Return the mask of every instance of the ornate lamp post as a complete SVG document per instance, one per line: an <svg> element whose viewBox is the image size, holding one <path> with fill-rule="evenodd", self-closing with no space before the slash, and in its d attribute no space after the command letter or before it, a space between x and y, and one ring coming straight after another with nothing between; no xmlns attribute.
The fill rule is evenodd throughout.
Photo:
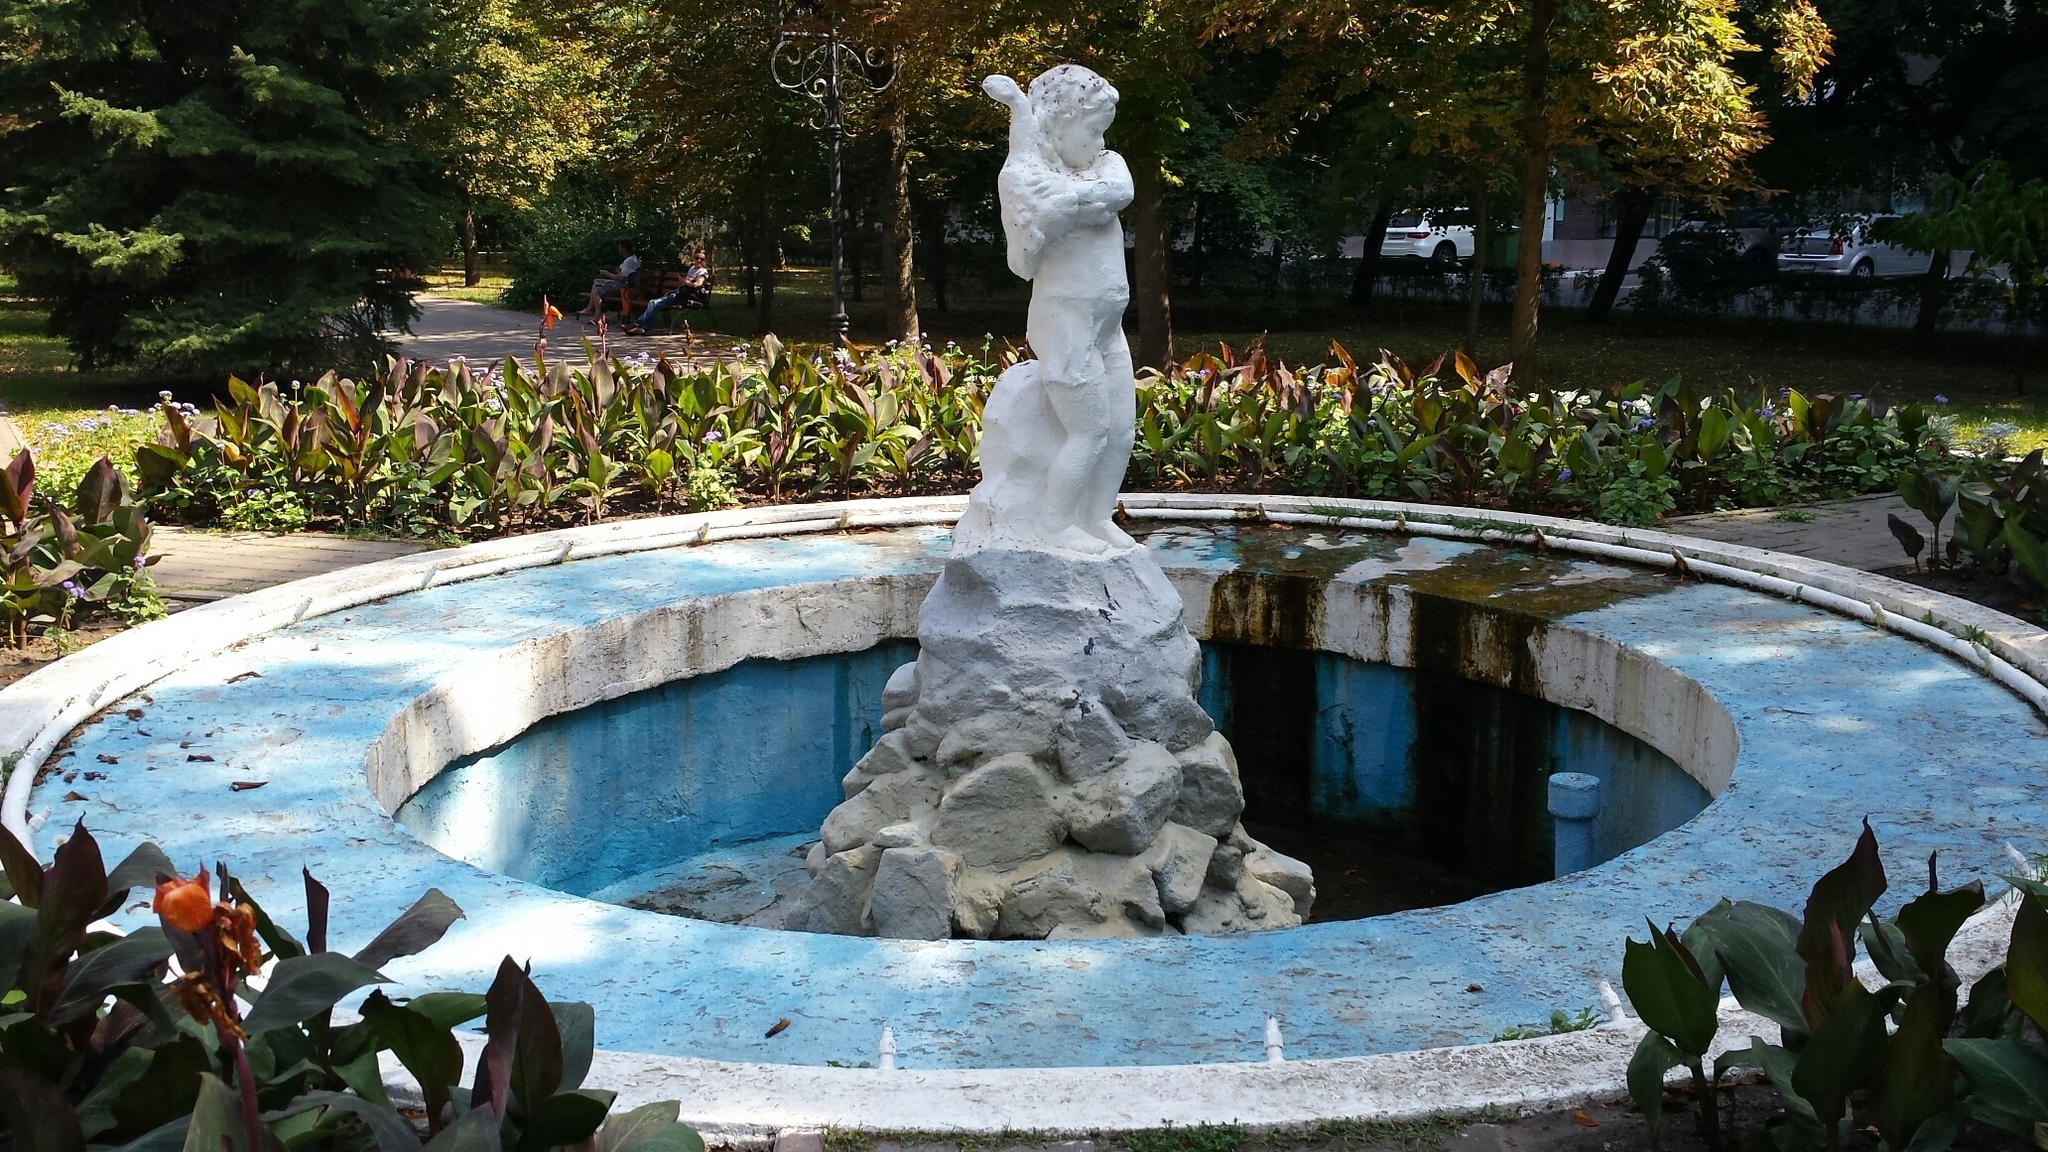
<svg viewBox="0 0 2048 1152"><path fill-rule="evenodd" d="M809 97L819 108L810 123L826 132L829 148L830 217L833 311L830 322L836 344L845 345L850 325L844 302L841 144L847 133L843 118L842 80L850 75L874 94L885 90L896 78L897 62L891 48L861 48L840 37L838 14L823 0L778 0L770 62L772 75L779 88Z"/></svg>

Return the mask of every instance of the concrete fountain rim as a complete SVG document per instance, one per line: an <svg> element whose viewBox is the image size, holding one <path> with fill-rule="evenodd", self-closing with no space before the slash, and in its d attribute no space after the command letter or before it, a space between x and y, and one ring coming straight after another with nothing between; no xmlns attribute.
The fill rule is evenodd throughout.
<svg viewBox="0 0 2048 1152"><path fill-rule="evenodd" d="M751 1064L621 1052L601 1053L592 1081L620 1091L622 1103L681 1097L707 1129L740 1136L789 1127L828 1124L899 1129L1093 1131L1210 1122L1282 1127L1325 1119L1402 1119L1499 1105L1539 1109L1617 1095L1640 1025L1618 1011L1605 1028L1543 1039L1281 1063L901 1071ZM33 773L68 732L103 707L192 662L268 632L387 597L515 570L694 543L871 528L949 525L966 504L958 497L775 507L621 522L515 538L371 564L207 605L102 642L0 691L0 759L12 767L3 818L21 836ZM1959 657L2048 713L2048 632L1965 601L1825 562L1667 534L1521 514L1371 501L1272 497L1129 494L1124 511L1136 518L1290 523L1544 547L1639 565L1686 568L1692 575L1788 597L1908 636ZM1959 939L1957 968L1968 978L1995 963L2012 910L1994 904ZM1724 1036L1766 1031L1730 1002L1723 1006Z"/></svg>

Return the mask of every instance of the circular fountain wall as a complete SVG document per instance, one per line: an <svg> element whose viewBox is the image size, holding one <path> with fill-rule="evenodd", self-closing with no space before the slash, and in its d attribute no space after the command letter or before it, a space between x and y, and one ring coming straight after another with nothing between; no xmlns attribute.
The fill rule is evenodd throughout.
<svg viewBox="0 0 2048 1152"><path fill-rule="evenodd" d="M802 863L821 820L842 797L840 779L878 738L882 688L892 670L916 656L915 644L891 641L867 650L791 661L759 660L553 716L501 746L452 763L400 807L396 817L409 832L458 860L575 895L729 923L776 927L808 877ZM1315 867L1318 885L1314 920L1338 920L1443 904L1553 878L1553 821L1546 808L1546 781L1554 771L1577 771L1602 780L1594 859L1609 859L1685 822L1708 803L1708 793L1668 756L1590 715L1486 684L1308 650L1214 641L1204 646L1202 702L1236 750L1247 798L1246 827L1258 839Z"/></svg>
<svg viewBox="0 0 2048 1152"><path fill-rule="evenodd" d="M2007 840L2030 852L2048 845L2041 720L2019 696L1950 656L1869 623L1761 592L1536 547L1328 529L1180 523L1149 538L1210 654L1211 709L1258 745L1224 688L1241 678L1297 711L1270 727L1298 743L1311 692L1321 741L1349 749L1307 761L1311 816L1370 811L1372 771L1354 771L1355 800L1332 765L1402 765L1521 724L1514 711L1538 700L1560 711L1527 725L1575 767L1592 762L1570 725L1650 748L1714 801L1689 820L1582 873L1434 907L1233 937L1068 942L894 941L763 931L596 902L544 884L599 894L698 845L737 843L764 826L803 830L840 760L856 755L875 674L897 661L948 543L943 526L839 533L864 506L821 510L793 536L702 544L712 520L593 529L377 566L349 579L225 603L136 631L9 690L5 748L96 709L31 799L62 827L81 816L113 853L154 838L179 862L226 859L282 920L294 923L301 866L337 889L332 936L345 946L434 885L469 913L440 946L389 969L403 991L484 986L502 955L528 958L541 985L594 1003L600 1046L622 1052L818 1066L871 1060L881 1024L892 1023L906 1068L1215 1065L1258 1059L1267 1015L1283 1021L1290 1059L1352 1058L1485 1041L1504 1027L1593 1003L1598 981L1618 979L1620 941L1643 922L1691 916L1724 896L1794 906L1868 815L1898 876L1941 851L1945 883L1979 876L1996 885ZM785 744L772 724L739 726L760 770L732 771L728 732L695 744L682 729L650 725L643 735L696 790L628 769L647 747L562 756L596 768L592 784L537 775L561 803L534 804L477 769L575 728L578 710L661 697L699 717L725 684L782 676L821 722L808 740ZM445 821L448 849L546 882L454 859L398 825L395 812L436 837L433 803L459 812L465 776L510 822ZM1180 516L1253 515L1253 502L1201 497ZM108 690L142 658L163 662L144 691ZM1548 521L1543 532L1611 542L1633 543L1613 531ZM1445 712L1443 684L1478 688ZM672 546L626 552L628 531ZM1871 584L1895 614L1920 608ZM446 584L457 563L492 575ZM1446 1099L1418 1089L1416 1109Z"/></svg>

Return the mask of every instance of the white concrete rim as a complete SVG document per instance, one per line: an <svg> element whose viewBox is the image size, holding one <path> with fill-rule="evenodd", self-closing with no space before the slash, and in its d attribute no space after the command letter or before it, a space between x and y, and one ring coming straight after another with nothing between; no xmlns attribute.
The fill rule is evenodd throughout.
<svg viewBox="0 0 2048 1152"><path fill-rule="evenodd" d="M589 1083L620 1092L620 1107L666 1098L685 1101L685 1116L715 1135L751 1140L784 1128L825 1126L970 1133L1111 1131L1209 1123L1274 1129L1333 1119L1408 1120L1498 1106L1535 1110L1618 1097L1641 1026L1617 1010L1604 1028L1526 1041L1275 1064L890 1071L733 1063L621 1052L599 1052ZM0 761L9 771L0 823L33 848L27 809L36 773L62 738L100 709L183 667L294 623L397 595L529 567L724 540L953 523L965 507L965 496L796 505L605 523L382 561L218 601L107 639L0 690ZM2048 716L2048 660L2048 632L1969 602L1827 562L1658 532L1518 513L1377 501L1194 494L1125 494L1120 508L1135 519L1261 522L1436 536L1579 553L1747 587L1833 611L1934 646L1997 680ZM1957 940L1954 965L1967 982L2001 961L2013 907L2001 901L1978 915ZM1732 1046L1771 1027L1728 1001L1722 1005L1722 1041ZM393 1088L410 1087L396 1071Z"/></svg>

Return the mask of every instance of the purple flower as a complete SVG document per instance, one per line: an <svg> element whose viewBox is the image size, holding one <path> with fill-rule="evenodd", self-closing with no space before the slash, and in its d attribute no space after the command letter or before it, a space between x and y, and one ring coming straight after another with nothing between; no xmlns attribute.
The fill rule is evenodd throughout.
<svg viewBox="0 0 2048 1152"><path fill-rule="evenodd" d="M1633 427L1635 431L1641 431L1646 430L1654 426L1656 422L1653 417L1640 417L1634 424Z"/></svg>
<svg viewBox="0 0 2048 1152"><path fill-rule="evenodd" d="M1572 478L1572 470L1568 467L1559 469L1558 478L1559 482L1569 482Z"/></svg>
<svg viewBox="0 0 2048 1152"><path fill-rule="evenodd" d="M723 439L722 434L715 430L707 432L703 438L703 443L716 443Z"/></svg>
<svg viewBox="0 0 2048 1152"><path fill-rule="evenodd" d="M138 553L134 558L132 562L132 566L135 570L139 571L146 567L146 557Z"/></svg>
<svg viewBox="0 0 2048 1152"><path fill-rule="evenodd" d="M82 597L83 591L81 587L74 581L66 580L61 585L62 590L74 598Z"/></svg>
<svg viewBox="0 0 2048 1152"><path fill-rule="evenodd" d="M1849 399L1854 400L1859 400L1863 398L1863 394L1859 393L1849 393Z"/></svg>
<svg viewBox="0 0 2048 1152"><path fill-rule="evenodd" d="M1938 394L1933 398L1933 402L1937 405L1946 405L1950 403L1949 398L1943 394Z"/></svg>

